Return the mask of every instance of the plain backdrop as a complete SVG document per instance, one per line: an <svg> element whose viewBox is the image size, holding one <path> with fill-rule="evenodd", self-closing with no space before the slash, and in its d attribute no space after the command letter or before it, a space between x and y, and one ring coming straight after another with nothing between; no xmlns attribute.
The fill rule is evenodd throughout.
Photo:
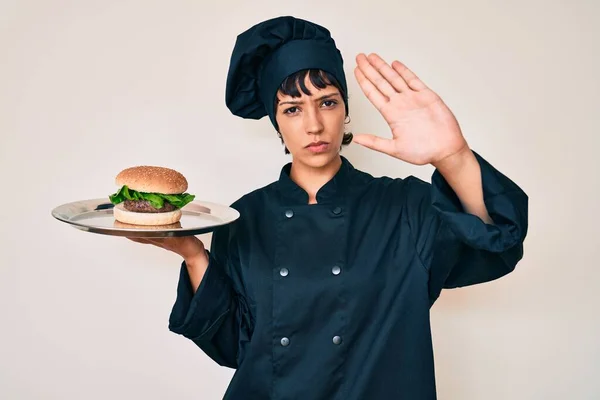
<svg viewBox="0 0 600 400"><path fill-rule="evenodd" d="M162 1L2 0L0 8L0 399L221 399L233 372L210 361L192 342L167 330L168 318L175 296L181 259L171 253L118 238L81 232L52 218L51 209L66 202L106 196L116 190L113 177L124 167L140 164L164 165L183 171L198 199L229 204L245 193L276 180L282 165L289 161L268 119L248 121L232 116L224 104L224 89L230 54L237 34L263 19L290 14L328 26L344 56L349 85L352 131L389 137L390 129L359 88L352 73L357 52L376 52L389 61L401 59L444 99L457 117L471 147L515 181L530 195L530 229L525 245L525 256L514 273L496 282L444 292L431 311L439 398L469 400L572 400L600 398L600 324L598 308L600 277L598 219L599 177L600 5L596 0L422 1ZM433 170L428 166L417 167L352 144L342 152L357 167L378 176L416 176L429 181ZM211 235L202 235L209 246Z"/></svg>

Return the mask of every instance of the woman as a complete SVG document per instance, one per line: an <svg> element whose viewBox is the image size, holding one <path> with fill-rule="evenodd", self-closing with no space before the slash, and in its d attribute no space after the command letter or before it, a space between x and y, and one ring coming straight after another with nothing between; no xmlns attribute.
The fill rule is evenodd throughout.
<svg viewBox="0 0 600 400"><path fill-rule="evenodd" d="M231 205L241 213L239 221L215 231L209 253L197 237L146 241L180 254L183 260L176 302L170 318L170 329L194 341L207 355L221 365L237 369L224 398L237 399L436 399L429 310L443 288L451 288L491 281L511 272L523 255L523 243L527 229L527 196L521 189L469 148L453 115L438 96L399 61L389 65L376 55L358 55L355 76L364 92L391 127L392 140L357 134L354 142L415 165L432 164L436 168L431 185L411 176L405 179L377 178L354 168L339 152L353 137L343 131L348 112L347 91L341 56L327 29L300 19L284 17L261 22L239 36L233 52L226 90L227 105L236 116L256 119L268 115L292 158L276 182L247 194Z"/></svg>

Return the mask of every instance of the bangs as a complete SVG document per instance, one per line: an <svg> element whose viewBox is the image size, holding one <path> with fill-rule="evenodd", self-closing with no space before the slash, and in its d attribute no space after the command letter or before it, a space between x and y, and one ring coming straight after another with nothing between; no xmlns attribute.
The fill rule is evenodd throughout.
<svg viewBox="0 0 600 400"><path fill-rule="evenodd" d="M284 95L287 95L293 97L301 97L301 92L307 95L313 95L306 86L305 82L307 74L312 85L319 89L323 89L329 86L335 86L340 92L343 98L345 98L345 94L334 76L322 70L309 69L299 71L287 77L282 83L279 88L279 92Z"/></svg>

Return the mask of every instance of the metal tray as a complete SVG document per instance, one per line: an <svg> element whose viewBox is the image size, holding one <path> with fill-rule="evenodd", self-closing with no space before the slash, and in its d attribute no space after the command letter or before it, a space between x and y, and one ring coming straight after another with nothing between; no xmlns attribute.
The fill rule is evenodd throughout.
<svg viewBox="0 0 600 400"><path fill-rule="evenodd" d="M78 201L61 205L52 210L52 216L58 220L66 223L77 229L89 232L106 235L132 237L177 237L204 234L214 231L217 227L234 222L240 215L238 211L230 207L209 202L193 201L182 208L182 216L179 223L170 225L154 226L130 225L123 224L115 220L113 214L113 205L107 198Z"/></svg>

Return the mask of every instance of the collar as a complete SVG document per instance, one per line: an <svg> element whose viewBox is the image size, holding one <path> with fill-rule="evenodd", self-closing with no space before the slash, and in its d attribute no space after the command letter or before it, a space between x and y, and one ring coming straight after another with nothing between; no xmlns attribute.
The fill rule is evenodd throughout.
<svg viewBox="0 0 600 400"><path fill-rule="evenodd" d="M350 162L345 157L341 156L341 165L337 172L328 182L319 189L316 197L319 204L337 201L345 195L352 178L356 170ZM290 173L292 164L291 162L282 167L278 183L279 194L285 203L300 204L304 205L308 203L308 194L304 189L299 186L290 178Z"/></svg>

